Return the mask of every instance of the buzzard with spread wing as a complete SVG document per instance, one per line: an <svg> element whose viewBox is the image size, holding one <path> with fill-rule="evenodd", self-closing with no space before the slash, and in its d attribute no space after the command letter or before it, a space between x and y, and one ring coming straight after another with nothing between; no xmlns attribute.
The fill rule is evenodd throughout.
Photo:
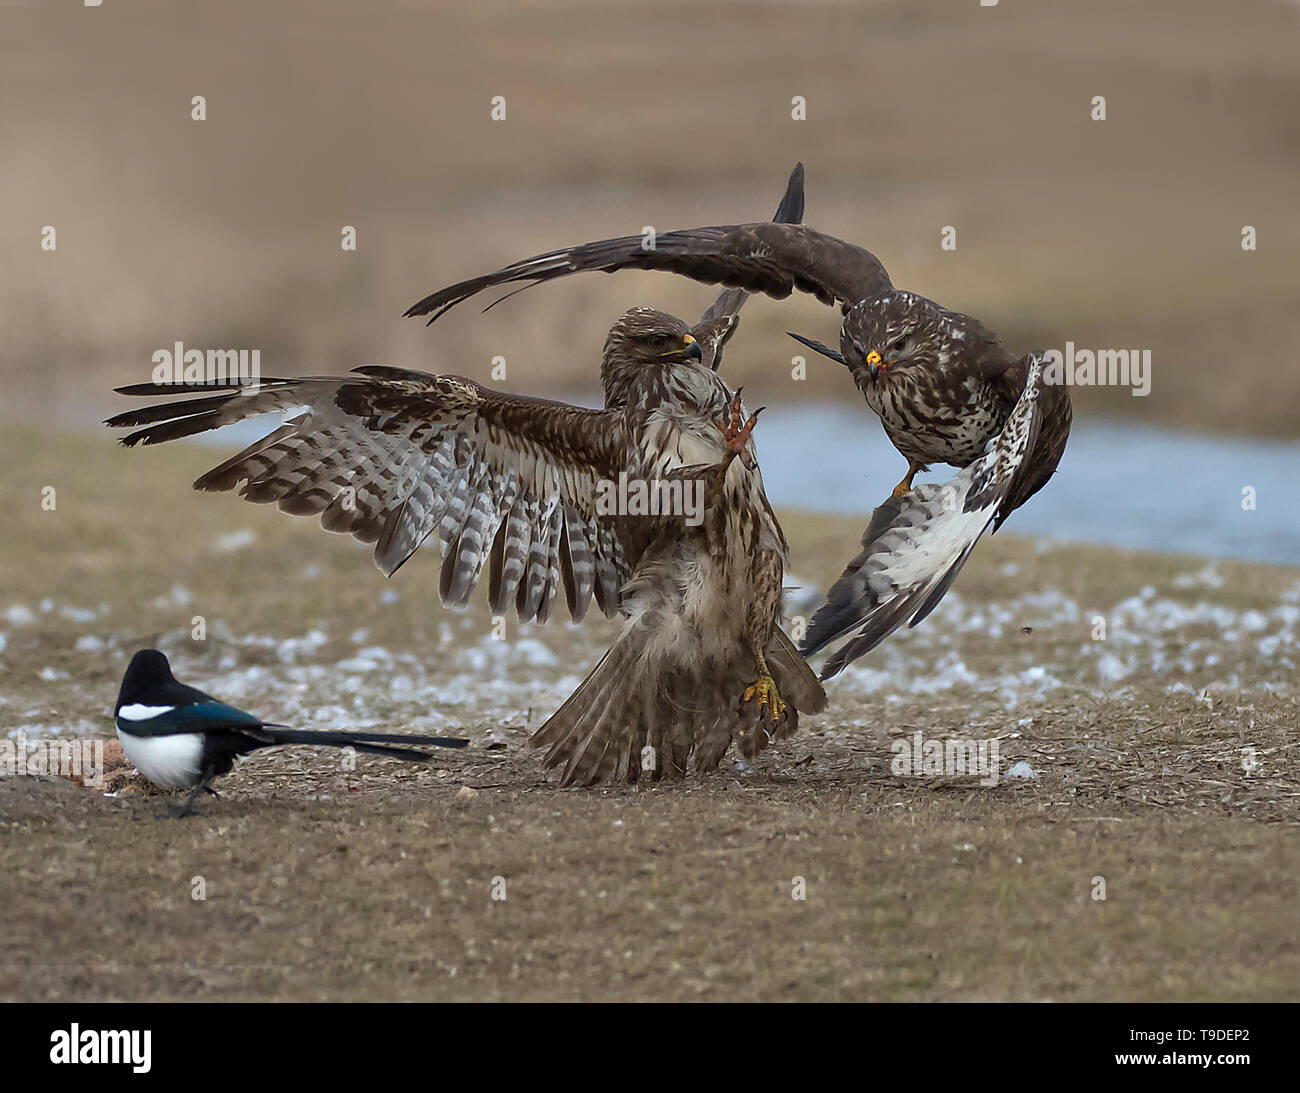
<svg viewBox="0 0 1300 1093"><path fill-rule="evenodd" d="M700 281L784 299L797 289L840 307L843 314L839 351L797 335L800 342L846 366L892 442L908 460L908 471L893 491L894 502L910 496L913 476L934 462L970 469L1001 444L1004 431L1027 389L1032 355L1016 356L979 322L918 295L895 289L881 262L867 250L799 224L755 223L671 231L658 235L648 250L641 236L617 238L548 252L430 294L407 311L407 315L438 317L448 309L489 288L523 281L528 286L576 273L628 269L666 270ZM1032 444L1017 456L1017 465L990 523L974 519L961 525L963 559L987 525L995 528L1048 481L1062 457L1072 418L1068 388L1039 382L1034 397ZM905 591L908 597L927 587L931 609L957 572L945 563L940 571L909 568L913 582ZM916 613L897 612L886 630L878 632L881 616L873 616L873 644ZM803 648L808 656L822 649L823 641L808 639ZM869 528L866 539L886 550L888 540L874 536ZM909 510L911 520L926 510L924 506ZM956 533L957 523L944 523L945 532ZM862 563L857 558L841 582Z"/></svg>
<svg viewBox="0 0 1300 1093"><path fill-rule="evenodd" d="M374 544L377 567L390 576L433 534L442 548L441 599L446 606L464 606L485 570L492 612L545 622L563 592L571 618L582 620L593 599L606 616L624 616L623 633L580 687L534 735L534 745L549 747L548 765L563 764L563 784L680 773L692 757L698 770L715 767L734 739L747 756L796 731L800 712L820 712L826 694L779 625L786 542L764 494L750 439L753 421L715 372L748 293L727 289L690 330L676 317L643 307L627 312L610 330L601 360L605 409L593 410L493 391L465 378L371 366L347 376L264 380L253 386L139 384L119 389L129 396L202 395L119 414L105 424L136 429L123 444L153 444L200 434L249 417L280 411L282 426L196 480L195 489L226 491L243 484L240 496L300 515L320 515L322 526ZM632 516L602 504L618 481L700 487L703 518L688 522L680 512ZM796 223L803 214L803 168L797 164L775 216Z"/></svg>
<svg viewBox="0 0 1300 1093"><path fill-rule="evenodd" d="M740 400L704 362L702 346L680 319L640 307L625 314L609 333L601 366L608 408L588 409L493 391L465 378L370 366L343 377L265 379L253 386L139 384L120 389L127 396L198 395L121 413L105 424L137 429L122 440L126 446L172 441L276 410L285 417L280 427L196 480L196 489L226 491L243 483L240 496L300 515L319 515L323 527L375 544L375 563L388 575L399 569L426 537L435 534L443 552L440 592L444 605L463 606L486 568L489 603L498 614L513 606L520 620L545 620L562 593L575 621L595 602L606 614L625 617L621 636L575 693L534 735L568 784L681 772L692 755L697 769L714 768L734 740L747 756L796 731L800 712L818 712L827 701L818 681L778 624L787 545L765 496ZM622 481L698 489L698 523L685 511L633 516L605 503Z"/></svg>
<svg viewBox="0 0 1300 1093"><path fill-rule="evenodd" d="M826 603L814 613L803 647L818 651L846 638L827 660L821 678L828 679L876 646L904 622L914 627L937 606L956 578L981 535L1005 519L1023 491L1024 476L1033 472L1032 456L1042 426L1044 406L1041 354L1030 354L1024 391L998 436L989 441L984 452L946 483L921 483L878 506L862 539L862 549L829 590Z"/></svg>

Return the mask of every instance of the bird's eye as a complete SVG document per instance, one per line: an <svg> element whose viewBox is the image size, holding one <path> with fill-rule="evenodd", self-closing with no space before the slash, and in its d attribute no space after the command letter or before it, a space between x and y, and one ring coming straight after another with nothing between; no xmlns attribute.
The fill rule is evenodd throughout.
<svg viewBox="0 0 1300 1093"><path fill-rule="evenodd" d="M662 348L666 343L666 335L662 334L654 334L649 337L648 341L651 346L655 348Z"/></svg>
<svg viewBox="0 0 1300 1093"><path fill-rule="evenodd" d="M908 340L908 335L902 335L889 344L888 348L892 351L898 351L904 348Z"/></svg>

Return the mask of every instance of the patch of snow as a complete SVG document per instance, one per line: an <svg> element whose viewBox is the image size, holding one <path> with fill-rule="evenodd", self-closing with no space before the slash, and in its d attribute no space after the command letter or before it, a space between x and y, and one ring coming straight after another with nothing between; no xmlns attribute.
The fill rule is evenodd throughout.
<svg viewBox="0 0 1300 1093"><path fill-rule="evenodd" d="M1225 578L1219 573L1217 562L1208 562L1201 570L1196 573L1183 574L1174 579L1174 586L1180 588L1194 588L1198 587L1219 588L1225 584Z"/></svg>
<svg viewBox="0 0 1300 1093"><path fill-rule="evenodd" d="M173 606L183 607L189 604L192 599L191 593L183 586L177 583L172 585L166 594L156 597L152 602L152 606L156 608L165 608Z"/></svg>
<svg viewBox="0 0 1300 1093"><path fill-rule="evenodd" d="M257 533L251 529L241 529L219 536L213 544L213 552L223 554L234 553L252 546L257 541Z"/></svg>
<svg viewBox="0 0 1300 1093"><path fill-rule="evenodd" d="M292 664L301 656L313 653L328 642L328 636L318 628L312 630L304 637L300 639L286 639L279 642L276 648L276 654L281 663Z"/></svg>

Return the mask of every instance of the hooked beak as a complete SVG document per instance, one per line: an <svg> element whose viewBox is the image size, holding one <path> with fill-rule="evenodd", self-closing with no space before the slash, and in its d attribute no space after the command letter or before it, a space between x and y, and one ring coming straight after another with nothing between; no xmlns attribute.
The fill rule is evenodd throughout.
<svg viewBox="0 0 1300 1093"><path fill-rule="evenodd" d="M827 357L842 365L847 363L842 353L816 341L791 332L786 332L790 337L818 353Z"/></svg>
<svg viewBox="0 0 1300 1093"><path fill-rule="evenodd" d="M699 342L690 333L683 335L683 340L685 347L684 358L693 360L702 361L702 350Z"/></svg>
<svg viewBox="0 0 1300 1093"><path fill-rule="evenodd" d="M873 382L877 379L881 371L885 366L881 354L877 351L873 350L867 355L866 360L868 368L868 374Z"/></svg>

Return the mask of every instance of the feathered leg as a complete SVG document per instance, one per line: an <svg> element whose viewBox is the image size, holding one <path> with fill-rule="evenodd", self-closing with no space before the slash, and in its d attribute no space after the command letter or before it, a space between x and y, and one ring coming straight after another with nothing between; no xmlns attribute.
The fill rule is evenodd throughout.
<svg viewBox="0 0 1300 1093"><path fill-rule="evenodd" d="M741 742L742 753L753 754L762 749L766 742L757 740L757 734L775 735L778 726L791 715L767 663L766 653L772 638L780 605L783 568L780 556L773 550L762 550L753 561L752 595L747 608L745 638L754 659L756 678L744 691L741 704L755 702L759 721Z"/></svg>

